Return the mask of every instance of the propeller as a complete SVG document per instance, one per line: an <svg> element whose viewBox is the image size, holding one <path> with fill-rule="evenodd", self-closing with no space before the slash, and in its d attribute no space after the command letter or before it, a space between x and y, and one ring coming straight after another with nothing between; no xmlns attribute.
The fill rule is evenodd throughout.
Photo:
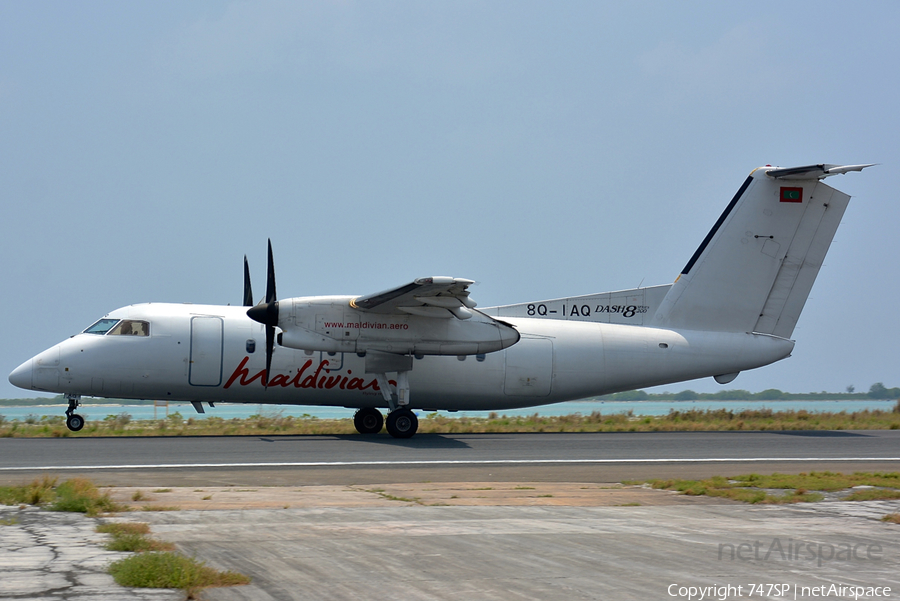
<svg viewBox="0 0 900 601"><path fill-rule="evenodd" d="M268 245L268 270L265 302L252 307L247 312L248 317L260 323L265 325L266 343L266 370L264 378L264 385L267 389L275 338L275 327L278 323L279 311L276 292L274 265L271 241L269 238Z"/></svg>
<svg viewBox="0 0 900 601"><path fill-rule="evenodd" d="M244 287L243 306L249 307L253 307L253 296L247 257L245 254L244 259Z"/></svg>

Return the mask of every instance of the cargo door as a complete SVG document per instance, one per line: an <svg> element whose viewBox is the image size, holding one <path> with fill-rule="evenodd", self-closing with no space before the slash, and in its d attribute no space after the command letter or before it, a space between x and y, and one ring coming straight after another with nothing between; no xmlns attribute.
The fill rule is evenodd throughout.
<svg viewBox="0 0 900 601"><path fill-rule="evenodd" d="M219 317L193 317L191 321L191 338L189 384L196 386L220 386L222 379L223 337L223 320Z"/></svg>
<svg viewBox="0 0 900 601"><path fill-rule="evenodd" d="M506 356L505 378L504 393L509 396L531 396L538 397L550 395L551 388L553 365L553 352L552 341L548 339L524 338L504 351Z"/></svg>

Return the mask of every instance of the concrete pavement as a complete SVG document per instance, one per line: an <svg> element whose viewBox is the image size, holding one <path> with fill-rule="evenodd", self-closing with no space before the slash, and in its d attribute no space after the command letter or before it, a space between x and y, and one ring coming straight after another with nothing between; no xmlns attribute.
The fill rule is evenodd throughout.
<svg viewBox="0 0 900 601"><path fill-rule="evenodd" d="M900 599L900 526L880 521L885 514L900 512L900 501L845 502L836 500L786 506L753 506L646 489L572 483L552 490L539 483L459 483L454 486L424 483L415 487L390 485L362 489L354 486L242 490L147 491L149 504L166 498L220 509L129 512L110 519L150 523L153 537L172 542L215 568L239 571L254 579L249 586L205 590L202 597L210 601L259 600L410 600L684 599L708 586L733 586L717 599L825 599L809 592L820 586L869 587L858 599ZM105 572L108 563L124 555L102 549L106 536L93 532L97 520L79 515L0 506L0 599L183 599L183 592L120 588ZM759 591L748 587L763 584L789 587ZM828 601L854 598L848 594L831 594ZM114 495L134 494L127 490L113 490Z"/></svg>
<svg viewBox="0 0 900 601"><path fill-rule="evenodd" d="M118 601L124 599L140 601L164 601L185 599L181 591L149 589L128 589L117 585L106 571L108 564L129 554L107 551L102 547L109 535L95 533L95 528L98 522L81 514L43 511L33 507L19 508L0 505L0 599L57 599L93 601Z"/></svg>
<svg viewBox="0 0 900 601"><path fill-rule="evenodd" d="M753 506L734 504L605 507L517 506L411 506L359 508L334 507L275 510L237 510L162 512L147 516L155 535L219 566L252 576L251 585L206 591L209 600L431 600L464 599L492 600L605 599L687 599L692 587L733 586L721 599L825 599L826 595L813 593L816 586L864 587L859 599L900 599L900 526L879 521L884 514L900 511L899 501L862 503L830 502L789 506ZM831 594L828 601L855 598L847 594Z"/></svg>

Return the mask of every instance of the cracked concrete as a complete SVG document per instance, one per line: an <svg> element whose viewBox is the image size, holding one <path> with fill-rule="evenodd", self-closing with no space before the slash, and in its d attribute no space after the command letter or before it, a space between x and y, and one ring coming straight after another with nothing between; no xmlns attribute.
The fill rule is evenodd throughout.
<svg viewBox="0 0 900 601"><path fill-rule="evenodd" d="M614 486L556 485L552 497L538 484L483 483L425 484L414 485L243 490L239 489L145 490L141 497L156 496L207 509L121 513L115 520L151 523L153 537L171 542L215 568L235 570L253 577L249 586L205 590L202 597L209 600L308 599L444 599L461 597L496 600L599 598L636 599L664 598L671 583L703 586L719 583L777 582L812 587L824 583L892 587L892 599L900 588L896 575L900 564L899 526L880 521L885 514L900 512L899 500L858 502L833 501L785 506L756 506L677 495L671 492ZM119 588L106 573L107 564L129 554L105 551L106 535L94 532L98 521L82 515L0 506L0 599L145 600L185 598L183 591ZM722 549L760 542L764 550L782 544L814 544L819 549L849 545L876 550L873 556L816 561L805 551L792 557L730 557ZM118 489L115 493L128 499L138 489Z"/></svg>
<svg viewBox="0 0 900 601"><path fill-rule="evenodd" d="M133 589L118 586L106 570L109 563L131 554L104 550L104 545L109 536L95 532L97 521L81 514L43 511L34 507L0 507L0 599L13 599L120 600L124 599L147 600L184 600L183 591L162 589Z"/></svg>
<svg viewBox="0 0 900 601"><path fill-rule="evenodd" d="M222 601L367 599L372 601L472 599L500 601L594 599L643 600L673 598L679 587L744 586L743 592L728 599L812 599L824 597L802 591L822 585L890 587L889 599L897 599L900 558L899 526L880 521L883 514L900 512L900 500L756 506L728 502L626 506L524 505L428 506L399 502L391 507L313 507L162 512L141 515L139 520L149 522L156 537L170 542L220 568L235 570L253 578L249 586L206 590L205 599ZM750 594L749 583L778 583L792 587L788 597L767 593ZM841 548L857 549L857 556L841 556ZM123 519L139 519L132 513Z"/></svg>

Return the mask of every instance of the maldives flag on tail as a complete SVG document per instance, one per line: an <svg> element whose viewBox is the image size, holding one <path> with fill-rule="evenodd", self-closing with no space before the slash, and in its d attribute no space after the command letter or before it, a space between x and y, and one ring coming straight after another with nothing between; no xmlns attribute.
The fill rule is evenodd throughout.
<svg viewBox="0 0 900 601"><path fill-rule="evenodd" d="M780 202L802 203L802 199L803 187L780 187Z"/></svg>

